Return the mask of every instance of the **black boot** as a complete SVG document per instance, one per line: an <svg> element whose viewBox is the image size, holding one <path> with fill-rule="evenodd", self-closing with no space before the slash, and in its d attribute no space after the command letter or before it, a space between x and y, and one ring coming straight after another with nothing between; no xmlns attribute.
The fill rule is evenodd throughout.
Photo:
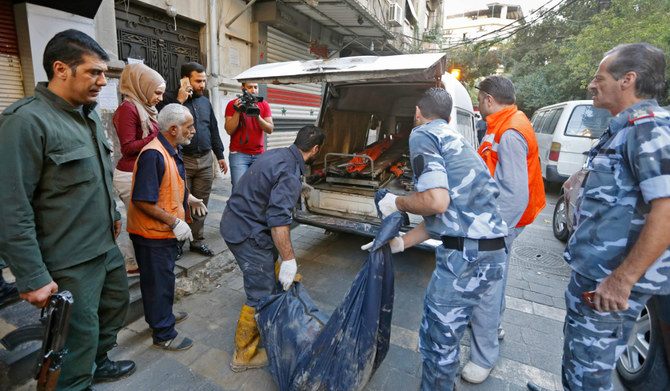
<svg viewBox="0 0 670 391"><path fill-rule="evenodd" d="M2 272L0 268L0 306L9 303L18 299L19 295L18 289L16 288L15 284L7 283L2 275Z"/></svg>
<svg viewBox="0 0 670 391"><path fill-rule="evenodd" d="M94 376L93 381L94 383L116 381L129 376L135 371L136 367L135 362L128 360L121 360L113 362L108 357L106 353L105 355L97 359L96 362L97 367Z"/></svg>

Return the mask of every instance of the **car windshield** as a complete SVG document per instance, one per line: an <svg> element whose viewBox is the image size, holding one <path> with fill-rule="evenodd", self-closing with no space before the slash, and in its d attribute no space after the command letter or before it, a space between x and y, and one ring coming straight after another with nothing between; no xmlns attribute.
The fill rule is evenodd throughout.
<svg viewBox="0 0 670 391"><path fill-rule="evenodd" d="M607 128L609 121L612 117L608 110L595 108L591 105L580 105L575 107L572 113L564 135L573 136L595 138L599 138Z"/></svg>

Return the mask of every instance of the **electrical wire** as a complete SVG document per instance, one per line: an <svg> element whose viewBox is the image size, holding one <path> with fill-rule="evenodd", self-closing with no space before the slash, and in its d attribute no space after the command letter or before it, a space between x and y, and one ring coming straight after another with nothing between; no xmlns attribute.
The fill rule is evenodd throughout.
<svg viewBox="0 0 670 391"><path fill-rule="evenodd" d="M473 39L479 40L483 37L501 32L509 28L515 28L517 24L529 18L534 14L539 12L544 9L544 7L556 0L549 0L537 9L533 10L530 14L519 19L513 21L506 25L482 35L478 36ZM537 18L532 21L527 23L534 23L541 19L548 12L545 12ZM546 11L552 10L566 0L561 0L551 8Z"/></svg>
<svg viewBox="0 0 670 391"><path fill-rule="evenodd" d="M511 29L515 33L521 29L526 28L542 19L551 12L558 6L568 0L561 0L549 9L545 10L544 7L557 0L549 0L541 6L525 16L497 29L467 41L463 41L445 49L447 50L459 47L465 45L473 40L483 40L480 38L495 34ZM518 26L519 22L527 19L541 11L545 11L542 14L531 20L522 26ZM402 34L397 34L399 36L411 39L417 41L423 40L412 35ZM570 4L574 2L570 0Z"/></svg>
<svg viewBox="0 0 670 391"><path fill-rule="evenodd" d="M563 0L552 7L544 11L543 13L533 20L525 24L518 27L505 36L499 36L492 40L487 41L485 46L484 44L482 48L490 47L500 42L508 39L522 31L530 27L535 23L543 18L548 14L552 12L558 13L578 1L579 0ZM440 51L447 51L455 49L464 46L469 42L463 41L463 42L454 44L454 45L444 48L440 49ZM559 5L560 7L558 10L554 11ZM490 33L494 33L494 31Z"/></svg>

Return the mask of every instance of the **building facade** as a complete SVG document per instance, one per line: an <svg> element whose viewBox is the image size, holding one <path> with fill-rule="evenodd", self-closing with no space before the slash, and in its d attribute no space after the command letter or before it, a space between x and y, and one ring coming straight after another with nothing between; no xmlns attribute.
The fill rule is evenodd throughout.
<svg viewBox="0 0 670 391"><path fill-rule="evenodd" d="M109 85L100 98L101 115L112 141L117 144L111 125L111 117L120 100L117 89L120 72L128 62L141 61L160 72L166 80L168 90L177 89L181 63L192 61L201 62L207 69L210 98L221 125L226 104L240 93L240 85L233 77L252 66L260 63L360 55L387 55L424 51L422 36L426 30L435 28L442 19L442 0L191 0L73 0L65 2L54 0L0 0L0 81L12 91L0 100L0 110L24 95L31 95L37 82L47 80L40 61L46 42L57 32L69 28L79 29L94 37L110 55ZM291 144L299 127L316 122L321 100L321 86L317 84L288 86L276 85L261 86L261 93L271 105L276 129L267 141L269 149ZM228 148L227 134L220 128L224 144Z"/></svg>

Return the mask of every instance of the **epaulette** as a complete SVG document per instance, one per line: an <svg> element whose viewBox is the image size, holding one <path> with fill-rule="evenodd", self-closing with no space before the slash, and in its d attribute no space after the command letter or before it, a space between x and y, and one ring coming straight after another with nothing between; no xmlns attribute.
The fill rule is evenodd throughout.
<svg viewBox="0 0 670 391"><path fill-rule="evenodd" d="M636 111L630 114L628 120L630 124L635 124L644 119L648 120L654 117L654 112L649 108L645 108L637 110ZM646 122L648 121L644 121L642 122Z"/></svg>
<svg viewBox="0 0 670 391"><path fill-rule="evenodd" d="M4 115L9 115L14 113L20 108L36 99L35 96L30 96L25 98L24 98L17 101L6 108L2 113Z"/></svg>

